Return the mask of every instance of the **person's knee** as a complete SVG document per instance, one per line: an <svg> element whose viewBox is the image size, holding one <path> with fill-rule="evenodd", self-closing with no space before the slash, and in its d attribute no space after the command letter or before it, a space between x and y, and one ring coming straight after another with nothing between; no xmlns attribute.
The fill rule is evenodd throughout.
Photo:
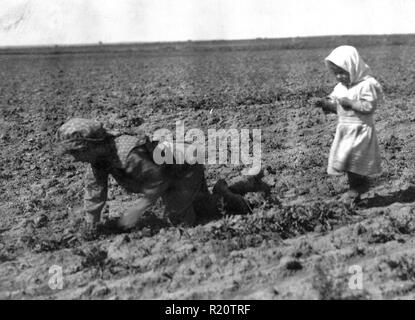
<svg viewBox="0 0 415 320"><path fill-rule="evenodd" d="M220 205L220 201L221 197L216 194L210 194L206 193L196 198L194 204L194 210L196 215L197 223L204 223L222 217L219 209Z"/></svg>

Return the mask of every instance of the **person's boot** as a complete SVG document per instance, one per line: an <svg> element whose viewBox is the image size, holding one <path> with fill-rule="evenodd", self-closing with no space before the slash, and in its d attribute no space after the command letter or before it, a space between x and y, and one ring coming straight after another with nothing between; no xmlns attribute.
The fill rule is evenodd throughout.
<svg viewBox="0 0 415 320"><path fill-rule="evenodd" d="M235 214L245 214L252 213L251 209L244 198L241 195L233 193L229 188L225 180L221 179L215 184L212 193L219 195L223 198L224 204L224 208L226 213Z"/></svg>
<svg viewBox="0 0 415 320"><path fill-rule="evenodd" d="M219 179L214 186L212 190L212 193L221 195L227 192L229 192L229 190L227 182L223 179Z"/></svg>
<svg viewBox="0 0 415 320"><path fill-rule="evenodd" d="M264 175L263 170L259 170L261 171L256 175L245 177L241 180L229 186L230 191L231 191L236 194L243 195L250 192L263 192L267 196L270 194L271 190L270 186L268 186L264 181L263 183L262 179Z"/></svg>

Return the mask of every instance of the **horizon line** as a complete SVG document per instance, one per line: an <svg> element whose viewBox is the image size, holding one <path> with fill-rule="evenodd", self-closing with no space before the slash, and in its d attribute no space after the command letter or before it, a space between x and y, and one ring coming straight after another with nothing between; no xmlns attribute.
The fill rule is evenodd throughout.
<svg viewBox="0 0 415 320"><path fill-rule="evenodd" d="M75 47L98 46L106 46L129 45L143 45L166 44L179 44L190 43L217 42L247 41L270 40L304 39L309 38L317 38L340 37L354 37L377 36L377 37L384 36L415 36L415 33L380 33L378 34L342 34L320 35L301 36L279 37L271 37L273 38L263 37L232 39L193 39L183 40L161 41L135 41L113 42L104 42L100 41L96 42L62 44L39 44L17 45L0 46L0 49L21 49L38 48Z"/></svg>

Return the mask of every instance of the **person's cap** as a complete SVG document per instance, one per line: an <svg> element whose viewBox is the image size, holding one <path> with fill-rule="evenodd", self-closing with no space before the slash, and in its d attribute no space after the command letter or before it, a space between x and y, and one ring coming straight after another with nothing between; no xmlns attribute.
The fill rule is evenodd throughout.
<svg viewBox="0 0 415 320"><path fill-rule="evenodd" d="M64 154L72 150L78 150L83 149L87 146L87 142L95 142L99 143L107 139L110 134L106 131L101 122L94 120L87 119L81 118L73 118L65 123L58 129L57 134L57 140L61 148L60 153Z"/></svg>

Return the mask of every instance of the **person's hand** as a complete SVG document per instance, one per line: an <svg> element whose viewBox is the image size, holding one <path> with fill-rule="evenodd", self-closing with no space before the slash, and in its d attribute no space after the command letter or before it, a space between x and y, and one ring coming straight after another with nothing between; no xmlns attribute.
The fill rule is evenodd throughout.
<svg viewBox="0 0 415 320"><path fill-rule="evenodd" d="M344 108L343 109L347 110L351 110L352 108L352 100L349 99L345 97L344 98L340 98L339 101L340 105Z"/></svg>
<svg viewBox="0 0 415 320"><path fill-rule="evenodd" d="M324 113L327 114L332 113L336 113L336 100L332 98L328 97L324 97L326 98L314 98L313 100L315 108L316 107L321 108Z"/></svg>
<svg viewBox="0 0 415 320"><path fill-rule="evenodd" d="M118 223L118 227L122 228L123 229L128 229L126 230L133 228L144 214L144 210L135 209L131 209L133 210L129 210L126 214L119 218Z"/></svg>
<svg viewBox="0 0 415 320"><path fill-rule="evenodd" d="M123 229L130 229L134 227L144 216L146 210L152 203L151 199L143 198L138 201L138 202L133 209L128 210L118 221L118 226Z"/></svg>
<svg viewBox="0 0 415 320"><path fill-rule="evenodd" d="M315 107L319 108L323 108L323 107L325 104L325 99L319 98L312 98L309 100L311 104Z"/></svg>

